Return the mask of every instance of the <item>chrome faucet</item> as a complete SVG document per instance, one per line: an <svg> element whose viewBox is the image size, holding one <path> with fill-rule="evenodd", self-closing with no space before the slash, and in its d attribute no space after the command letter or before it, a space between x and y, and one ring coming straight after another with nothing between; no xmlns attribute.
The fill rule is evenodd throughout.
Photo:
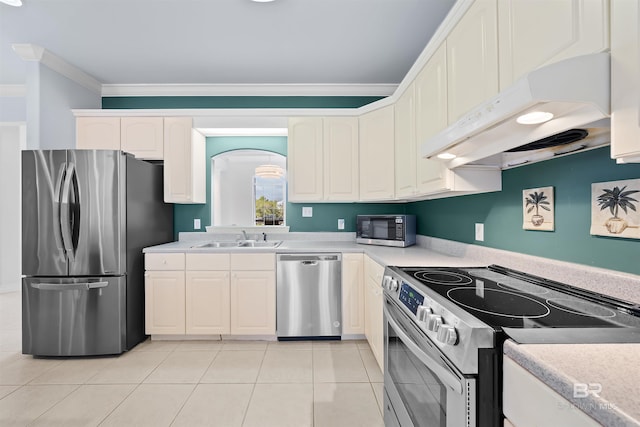
<svg viewBox="0 0 640 427"><path fill-rule="evenodd" d="M244 240L249 240L247 234L245 230L241 230L244 238Z"/></svg>

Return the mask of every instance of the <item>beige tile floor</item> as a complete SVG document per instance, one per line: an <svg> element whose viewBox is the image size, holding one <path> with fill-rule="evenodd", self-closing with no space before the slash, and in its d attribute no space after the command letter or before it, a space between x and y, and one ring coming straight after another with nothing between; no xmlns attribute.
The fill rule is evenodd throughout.
<svg viewBox="0 0 640 427"><path fill-rule="evenodd" d="M146 341L129 352L116 357L49 359L21 355L21 325L20 292L0 294L0 426L220 426L299 427L382 426L382 375L366 341L323 342L199 341Z"/></svg>

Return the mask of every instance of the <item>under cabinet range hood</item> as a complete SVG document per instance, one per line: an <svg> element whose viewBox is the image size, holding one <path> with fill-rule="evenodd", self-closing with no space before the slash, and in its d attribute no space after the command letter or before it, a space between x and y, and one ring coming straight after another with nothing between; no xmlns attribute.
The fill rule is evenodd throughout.
<svg viewBox="0 0 640 427"><path fill-rule="evenodd" d="M568 59L534 70L497 95L462 117L443 131L422 143L421 156L428 158L439 158L446 162L450 169L469 163L496 164L504 168L598 146L609 144L610 86L610 53L597 53ZM586 137L576 137L575 143L568 140L565 144L549 143L549 148L545 147L545 139L570 130L579 130L574 135L579 135L581 130L586 130ZM538 124L522 124L516 121L527 113L552 113L552 119ZM541 145L515 152L508 151L541 140Z"/></svg>

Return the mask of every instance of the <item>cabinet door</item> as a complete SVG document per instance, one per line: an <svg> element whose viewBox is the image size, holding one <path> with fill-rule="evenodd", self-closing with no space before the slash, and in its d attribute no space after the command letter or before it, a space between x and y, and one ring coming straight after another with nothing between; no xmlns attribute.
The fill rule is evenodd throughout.
<svg viewBox="0 0 640 427"><path fill-rule="evenodd" d="M417 164L415 114L415 87L412 83L398 100L394 107L395 123L394 122L395 136L395 197L399 198L413 196L416 192L416 168Z"/></svg>
<svg viewBox="0 0 640 427"><path fill-rule="evenodd" d="M504 356L503 365L503 412L513 425L520 427L555 426L569 426L596 427L601 425L575 405L510 358ZM533 406L531 402L537 402Z"/></svg>
<svg viewBox="0 0 640 427"><path fill-rule="evenodd" d="M343 334L364 334L364 323L365 319L364 312L364 271L363 254L357 254L346 253L342 255L342 330Z"/></svg>
<svg viewBox="0 0 640 427"><path fill-rule="evenodd" d="M276 305L275 271L233 271L231 281L231 334L240 335L275 335Z"/></svg>
<svg viewBox="0 0 640 427"><path fill-rule="evenodd" d="M206 186L205 177L206 164L205 151L205 140L204 136L192 128L192 119L188 117L164 118L164 150L165 154L164 167L164 201L171 203L206 203L206 197L205 190Z"/></svg>
<svg viewBox="0 0 640 427"><path fill-rule="evenodd" d="M323 145L324 165L323 169L324 181L324 199L331 201L357 201L359 197L359 181L358 118L354 117L323 118Z"/></svg>
<svg viewBox="0 0 640 427"><path fill-rule="evenodd" d="M163 117L121 117L121 149L126 152L133 154L137 158L153 160L162 160L164 152Z"/></svg>
<svg viewBox="0 0 640 427"><path fill-rule="evenodd" d="M230 334L230 283L228 271L186 271L186 334Z"/></svg>
<svg viewBox="0 0 640 427"><path fill-rule="evenodd" d="M446 40L448 84L448 119L450 125L474 107L498 93L497 18L496 0L476 0L448 36Z"/></svg>
<svg viewBox="0 0 640 427"><path fill-rule="evenodd" d="M609 47L608 0L499 0L498 4L500 81L500 88L504 89L528 72L546 64L575 56L604 51ZM618 1L614 0L612 6Z"/></svg>
<svg viewBox="0 0 640 427"><path fill-rule="evenodd" d="M323 151L322 118L292 118L289 119L287 159L289 201L295 202L302 201L319 201L323 199Z"/></svg>
<svg viewBox="0 0 640 427"><path fill-rule="evenodd" d="M120 117L78 117L76 120L76 149L98 149L121 150L120 135Z"/></svg>
<svg viewBox="0 0 640 427"><path fill-rule="evenodd" d="M393 199L395 186L394 159L394 117L393 106L389 106L364 114L359 119L360 144L359 142L360 157L360 200L378 200Z"/></svg>
<svg viewBox="0 0 640 427"><path fill-rule="evenodd" d="M384 370L383 341L384 341L383 328L383 300L382 279L384 271L384 267L371 259L370 257L364 255L365 290L365 335L375 357L381 370Z"/></svg>
<svg viewBox="0 0 640 427"><path fill-rule="evenodd" d="M185 334L185 275L184 271L146 271L145 276L145 334Z"/></svg>
<svg viewBox="0 0 640 427"><path fill-rule="evenodd" d="M374 356L381 370L384 371L384 364L383 347L384 343L383 328L383 297L381 284L367 277L365 289L365 314L366 318L365 325L365 335Z"/></svg>
<svg viewBox="0 0 640 427"><path fill-rule="evenodd" d="M416 129L416 150L418 154L417 167L417 191L421 194L429 194L444 190L447 186L447 170L443 162L436 159L427 159L420 156L421 146L430 138L446 128L448 124L447 109L447 74L446 41L436 51L415 79L416 103L415 111Z"/></svg>
<svg viewBox="0 0 640 427"><path fill-rule="evenodd" d="M640 162L640 6L637 1L613 1L611 5L611 150L611 157L625 162Z"/></svg>

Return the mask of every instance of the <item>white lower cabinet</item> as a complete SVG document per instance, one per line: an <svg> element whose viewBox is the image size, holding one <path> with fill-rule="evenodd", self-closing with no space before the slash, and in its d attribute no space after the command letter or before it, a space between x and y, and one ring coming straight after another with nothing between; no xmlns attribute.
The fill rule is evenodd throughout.
<svg viewBox="0 0 640 427"><path fill-rule="evenodd" d="M186 271L185 304L186 325L185 334L217 334L226 335L230 333L230 276L228 271Z"/></svg>
<svg viewBox="0 0 640 427"><path fill-rule="evenodd" d="M365 289L364 288L365 317L365 335L374 356L381 370L384 371L384 352L383 313L383 292L381 284L384 271L384 267L380 265L365 254L364 259Z"/></svg>
<svg viewBox="0 0 640 427"><path fill-rule="evenodd" d="M343 335L361 335L365 333L364 292L364 255L361 253L346 253L342 255L342 331Z"/></svg>
<svg viewBox="0 0 640 427"><path fill-rule="evenodd" d="M579 409L572 403L556 392L510 358L505 356L503 362L503 413L513 427L564 426L596 427L601 425Z"/></svg>
<svg viewBox="0 0 640 427"><path fill-rule="evenodd" d="M185 275L184 271L147 271L145 275L145 332L150 335L161 334L185 334Z"/></svg>
<svg viewBox="0 0 640 427"><path fill-rule="evenodd" d="M233 271L231 281L231 335L275 335L276 305L275 271Z"/></svg>
<svg viewBox="0 0 640 427"><path fill-rule="evenodd" d="M169 253L165 254L146 254L145 307L146 333L152 335L275 335L275 254L239 254L219 253L197 254Z"/></svg>

